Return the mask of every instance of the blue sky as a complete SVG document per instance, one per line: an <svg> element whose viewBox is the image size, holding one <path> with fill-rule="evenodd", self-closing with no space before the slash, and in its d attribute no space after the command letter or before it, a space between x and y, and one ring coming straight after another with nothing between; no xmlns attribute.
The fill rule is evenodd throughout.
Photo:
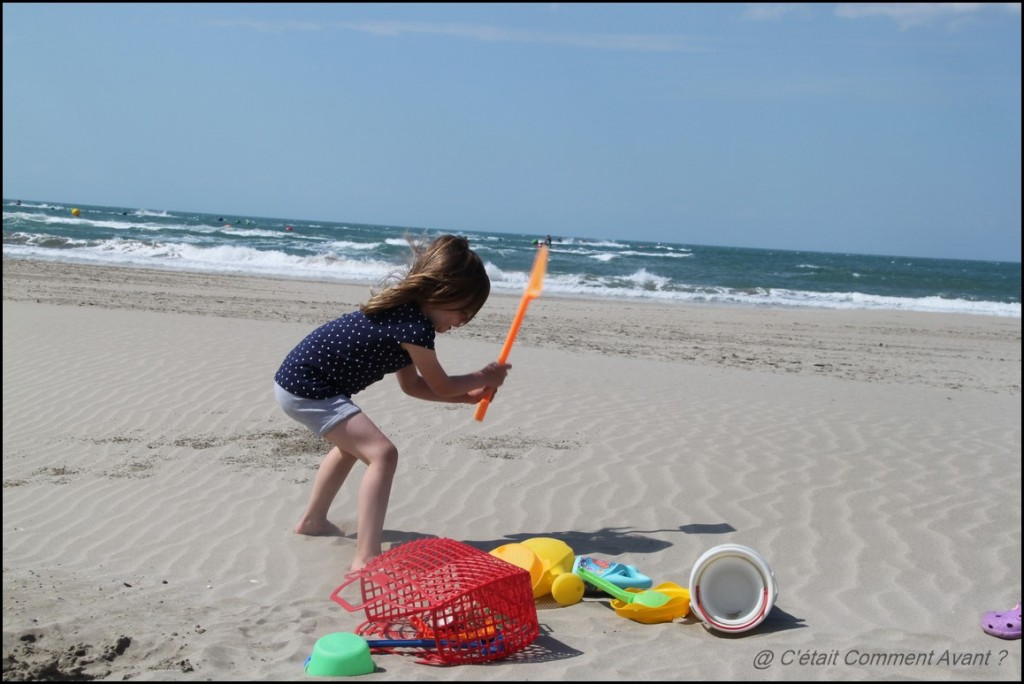
<svg viewBox="0 0 1024 684"><path fill-rule="evenodd" d="M1020 261L1021 250L1021 5L929 4L71 4L3 4L3 194L4 198L389 225L448 230L478 230L802 250Z"/></svg>

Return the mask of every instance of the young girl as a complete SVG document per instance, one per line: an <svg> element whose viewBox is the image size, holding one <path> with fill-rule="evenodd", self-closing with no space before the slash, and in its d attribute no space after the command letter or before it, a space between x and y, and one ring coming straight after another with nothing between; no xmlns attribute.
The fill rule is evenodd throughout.
<svg viewBox="0 0 1024 684"><path fill-rule="evenodd" d="M394 373L403 392L419 399L460 403L476 403L488 390L502 385L511 365L492 363L473 373L451 376L442 368L434 350L435 335L469 323L486 301L491 287L483 263L464 238L444 234L425 247L412 243L414 261L405 277L373 295L360 309L315 329L288 354L275 376L275 397L285 413L334 445L321 462L306 509L294 532L309 535L342 534L326 517L332 502L357 460L367 465L358 493L357 549L350 570L359 570L382 552L382 530L398 455L396 447L350 398L389 373Z"/></svg>

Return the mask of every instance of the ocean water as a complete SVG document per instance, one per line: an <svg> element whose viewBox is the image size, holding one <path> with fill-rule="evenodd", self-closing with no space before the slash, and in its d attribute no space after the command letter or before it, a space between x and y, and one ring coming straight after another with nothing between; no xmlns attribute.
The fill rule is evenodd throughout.
<svg viewBox="0 0 1024 684"><path fill-rule="evenodd" d="M996 262L738 248L619 239L590 239L584 236L554 235L544 292L602 298L717 303L769 307L802 307L950 312L1020 318L1021 268L1020 262ZM408 262L409 250L405 236L428 237L447 232L441 229L201 213L4 199L3 204L3 257L188 271L326 280L374 284ZM540 235L461 231L486 263L494 291L516 294L524 289Z"/></svg>

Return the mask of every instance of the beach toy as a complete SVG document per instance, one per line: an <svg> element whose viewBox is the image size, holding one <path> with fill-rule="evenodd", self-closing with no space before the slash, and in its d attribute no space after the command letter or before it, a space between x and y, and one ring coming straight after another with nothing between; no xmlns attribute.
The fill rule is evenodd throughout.
<svg viewBox="0 0 1024 684"><path fill-rule="evenodd" d="M317 640L310 656L305 661L305 671L307 675L321 677L356 676L375 672L376 668L367 641L357 634L341 632L326 635Z"/></svg>
<svg viewBox="0 0 1024 684"><path fill-rule="evenodd" d="M489 638L452 642L444 640L438 641L434 639L420 638L410 638L364 639L371 650L403 648L434 648L439 645L459 650L475 650L482 654L502 653L504 649L503 637L499 634Z"/></svg>
<svg viewBox="0 0 1024 684"><path fill-rule="evenodd" d="M988 634L999 638L1011 640L1021 638L1021 605L1019 601L1013 608L1007 610L989 611L982 616L980 623L981 629Z"/></svg>
<svg viewBox="0 0 1024 684"><path fill-rule="evenodd" d="M608 581L582 567L577 567L576 572L585 581L601 589L624 603L633 603L650 608L657 608L663 606L671 600L671 596L652 589L648 589L632 592L620 588Z"/></svg>
<svg viewBox="0 0 1024 684"><path fill-rule="evenodd" d="M557 603L563 606L571 605L581 601L585 592L585 585L582 579L576 574L570 572L561 574L555 577L552 583L551 590L551 594Z"/></svg>
<svg viewBox="0 0 1024 684"><path fill-rule="evenodd" d="M706 627L726 632L737 633L752 629L763 621L775 603L777 592L777 587L773 572L763 557L751 548L736 544L725 544L711 548L701 555L692 570L690 578L691 607Z"/></svg>
<svg viewBox="0 0 1024 684"><path fill-rule="evenodd" d="M433 647L421 661L445 665L483 662L502 658L527 648L540 634L529 572L488 553L454 540L442 538L424 538L403 543L378 556L360 570L349 573L330 598L348 611L364 610L367 620L355 630L361 637L405 637L431 640ZM342 595L349 586L359 586L361 602L352 602ZM500 646L483 648L482 643L496 639Z"/></svg>
<svg viewBox="0 0 1024 684"><path fill-rule="evenodd" d="M546 270L549 248L541 245L538 249L527 286L511 325L504 344L498 358L498 363L502 364L506 363L512 346L526 312L529 303L540 295ZM478 402L474 417L478 422L483 420L494 394L493 388Z"/></svg>
<svg viewBox="0 0 1024 684"><path fill-rule="evenodd" d="M479 639L490 641L499 636L498 628L493 620L486 616L484 619L471 625L462 625L468 628L453 633L453 629L444 632L447 636L452 637L451 641L440 639L444 644L453 643L458 643L462 644ZM413 615L409 621L409 625L413 627L416 638L421 639L428 639L437 641L438 637L431 625L423 621L419 616ZM382 625L372 629L364 628L363 633L370 633L383 635L391 639L401 639L408 640L408 630L402 629L395 630L390 625ZM440 621L445 625L455 624L457 620L446 617Z"/></svg>
<svg viewBox="0 0 1024 684"><path fill-rule="evenodd" d="M690 611L690 594L688 589L672 582L663 582L653 589L669 596L670 600L661 607L649 607L634 603L627 603L617 599L612 599L611 605L617 614L640 623L649 624L668 622L688 615ZM635 588L629 588L624 591L637 593L643 590Z"/></svg>
<svg viewBox="0 0 1024 684"><path fill-rule="evenodd" d="M550 594L561 605L571 605L581 601L585 588L584 583L570 571L565 573L565 557L573 551L560 540L545 538L536 538L529 541L543 551L548 560L547 565L533 548L525 543L513 543L504 545L494 549L490 553L516 566L527 570L531 576L534 599Z"/></svg>
<svg viewBox="0 0 1024 684"><path fill-rule="evenodd" d="M544 573L542 560L533 549L522 543L510 543L498 547L490 551L491 554L511 564L528 571L531 577L531 585L533 589L535 598L538 596L537 589L543 578Z"/></svg>
<svg viewBox="0 0 1024 684"><path fill-rule="evenodd" d="M575 557L573 550L563 541L548 537L533 537L525 540L521 543L535 552L542 562L542 573L541 580L534 587L534 598L552 593L552 588L557 577L571 573Z"/></svg>
<svg viewBox="0 0 1024 684"><path fill-rule="evenodd" d="M439 643L434 639L367 639L357 634L340 632L327 635L318 640L311 655L306 660L305 665L306 673L311 676L355 676L375 672L376 668L371 655L372 650L407 648L435 648ZM499 634L496 638L450 643L442 640L441 645L463 650L468 649L477 650L483 653L501 653L504 645Z"/></svg>
<svg viewBox="0 0 1024 684"><path fill-rule="evenodd" d="M633 588L642 589L650 588L654 583L651 578L639 572L635 566L612 562L588 556L578 556L574 563L573 570L574 574L580 566L623 589Z"/></svg>

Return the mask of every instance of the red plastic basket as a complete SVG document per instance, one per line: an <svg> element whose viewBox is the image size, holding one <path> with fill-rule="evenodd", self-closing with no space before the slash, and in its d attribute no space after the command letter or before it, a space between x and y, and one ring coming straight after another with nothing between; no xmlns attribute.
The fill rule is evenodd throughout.
<svg viewBox="0 0 1024 684"><path fill-rule="evenodd" d="M492 555L451 539L433 538L407 542L381 555L359 572L351 574L331 595L331 599L350 612L364 610L367 620L357 630L361 635L391 638L434 639L435 660L447 664L482 662L506 657L527 647L540 635L530 573ZM358 579L363 602L354 606L340 595Z"/></svg>

